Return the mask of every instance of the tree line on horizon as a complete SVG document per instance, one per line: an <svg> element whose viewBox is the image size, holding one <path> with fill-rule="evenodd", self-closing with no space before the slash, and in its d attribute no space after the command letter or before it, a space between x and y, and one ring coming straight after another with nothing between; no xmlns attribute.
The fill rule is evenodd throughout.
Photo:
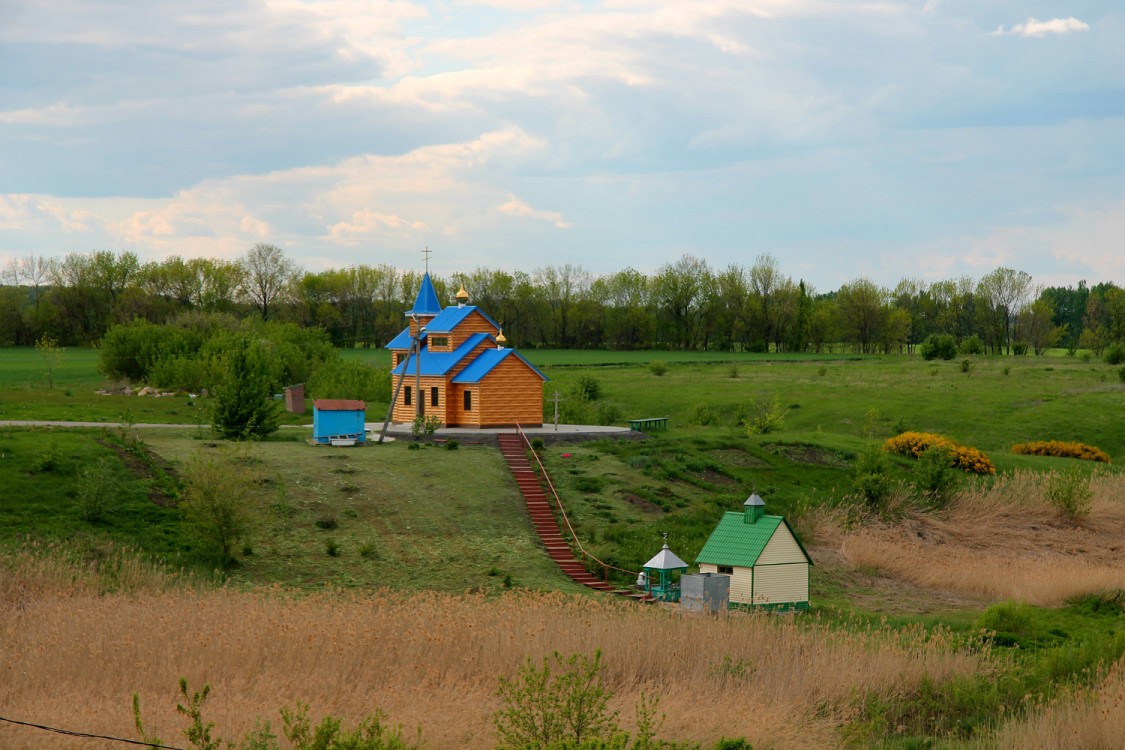
<svg viewBox="0 0 1125 750"><path fill-rule="evenodd" d="M1028 273L1001 266L977 280L967 276L933 282L908 278L889 289L862 277L825 292L785 274L774 256L760 255L750 267L734 264L718 270L703 259L686 254L649 275L630 268L598 276L574 264L545 265L530 272L483 268L447 277L431 275L440 300L449 301L463 283L471 299L502 325L506 336L518 347L806 352L845 347L860 353L911 352L931 334L951 335L958 344L974 337L985 352L1039 354L1055 345L1101 353L1108 345L1125 342L1125 290L1112 283L1058 287L1039 287ZM400 331L421 281L421 273L384 264L351 266L317 272L304 271L278 247L259 243L238 260L169 258L143 263L134 252L91 251L58 258L31 256L9 260L0 275L0 345L30 345L46 336L68 346L96 346L111 326L141 320L164 325L187 313L216 313L323 328L337 347L379 347Z"/></svg>

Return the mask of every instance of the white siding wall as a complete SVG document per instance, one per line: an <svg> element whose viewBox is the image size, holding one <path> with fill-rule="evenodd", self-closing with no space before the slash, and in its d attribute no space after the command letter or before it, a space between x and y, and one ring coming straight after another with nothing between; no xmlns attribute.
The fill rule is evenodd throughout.
<svg viewBox="0 0 1125 750"><path fill-rule="evenodd" d="M754 604L770 604L786 602L801 602L808 601L808 564L802 561L801 563L759 566L754 569L755 575Z"/></svg>
<svg viewBox="0 0 1125 750"><path fill-rule="evenodd" d="M772 565L782 563L806 563L806 558L786 524L780 523L758 559L756 565Z"/></svg>
<svg viewBox="0 0 1125 750"><path fill-rule="evenodd" d="M734 567L731 577L729 597L731 602L751 604L752 579L753 572L750 568ZM711 564L701 563L699 567L699 573L719 573L718 566Z"/></svg>

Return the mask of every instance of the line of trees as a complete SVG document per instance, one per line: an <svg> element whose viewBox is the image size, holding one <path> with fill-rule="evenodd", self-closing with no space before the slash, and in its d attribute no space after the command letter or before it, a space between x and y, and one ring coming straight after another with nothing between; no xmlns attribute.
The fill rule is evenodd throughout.
<svg viewBox="0 0 1125 750"><path fill-rule="evenodd" d="M460 285L504 327L507 337L520 347L774 351L819 351L841 345L863 353L911 351L930 334L952 335L957 342L975 336L992 353L1041 352L1055 346L1101 350L1125 340L1125 291L1111 283L1042 288L1025 272L1001 267L979 279L963 277L930 283L905 278L891 290L862 277L825 293L784 273L773 256L760 255L750 267L733 264L719 270L696 256L686 255L649 275L630 268L598 276L572 264L547 265L528 272L482 268L450 278L434 276L438 297L448 301ZM162 325L186 313L220 313L323 328L336 346L381 346L399 331L418 288L421 274L387 265L358 265L318 272L303 271L278 247L259 243L238 260L168 258L143 264L135 253L102 251L70 254L61 259L31 256L10 261L3 270L0 291L0 345L30 345L47 335L66 345L94 345L111 326L139 319Z"/></svg>

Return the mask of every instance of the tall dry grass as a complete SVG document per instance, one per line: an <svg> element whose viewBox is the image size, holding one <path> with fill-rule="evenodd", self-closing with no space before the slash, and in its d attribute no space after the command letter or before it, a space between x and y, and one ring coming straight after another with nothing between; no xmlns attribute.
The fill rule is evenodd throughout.
<svg viewBox="0 0 1125 750"><path fill-rule="evenodd" d="M858 697L869 690L888 698L910 694L923 679L942 681L956 675L987 674L995 668L987 655L957 649L949 637L910 630L828 628L813 621L765 615L691 616L655 607L557 595L517 593L497 599L466 595L380 593L368 595L325 594L296 597L281 591L260 592L165 590L160 585L102 596L80 582L48 585L44 574L34 596L8 597L0 613L0 702L6 716L105 734L133 737L129 697L139 691L146 724L166 740L184 744L175 710L177 678L185 675L192 686L213 685L208 714L224 737L242 736L258 716L275 717L277 709L305 699L315 715L330 713L356 720L378 707L409 730L420 725L429 748L488 748L494 744L491 721L498 675L513 675L524 660L546 654L603 651L607 680L626 726L642 691L660 696L665 737L713 742L721 736L746 736L756 748L827 747L837 744L837 728L855 714ZM0 747L13 750L51 746L81 748L101 747L0 724Z"/></svg>
<svg viewBox="0 0 1125 750"><path fill-rule="evenodd" d="M1001 748L1021 748L1027 750L1055 750L1062 747L1071 750L1104 750L1125 747L1125 661L1118 661L1099 685L1069 694L1053 702L1024 720L1011 722L997 732L995 746Z"/></svg>
<svg viewBox="0 0 1125 750"><path fill-rule="evenodd" d="M996 480L991 486L977 486L958 495L945 510L931 512L908 512L902 520L892 523L869 522L848 529L840 513L817 519L816 532L820 539L838 546L842 557L855 567L868 566L915 584L994 600L1015 599L1050 607L1080 595L1125 588L1125 476L1105 475L1092 479L1093 498L1090 516L1078 521L1064 517L1045 499L1043 476L1024 472Z"/></svg>

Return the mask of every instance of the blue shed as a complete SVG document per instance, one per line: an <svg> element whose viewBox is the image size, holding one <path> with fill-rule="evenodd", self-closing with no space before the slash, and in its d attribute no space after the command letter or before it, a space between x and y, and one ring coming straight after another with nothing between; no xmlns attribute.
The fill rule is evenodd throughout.
<svg viewBox="0 0 1125 750"><path fill-rule="evenodd" d="M360 400L332 399L319 399L314 401L313 416L313 442L320 444L345 445L365 444L366 440L365 423L365 403Z"/></svg>

